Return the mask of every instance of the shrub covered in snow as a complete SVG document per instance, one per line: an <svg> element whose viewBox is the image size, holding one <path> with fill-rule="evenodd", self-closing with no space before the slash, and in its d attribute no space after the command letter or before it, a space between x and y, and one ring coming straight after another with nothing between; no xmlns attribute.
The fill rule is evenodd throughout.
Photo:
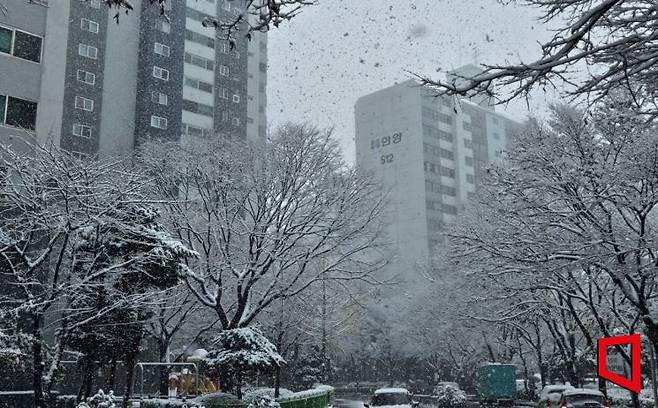
<svg viewBox="0 0 658 408"><path fill-rule="evenodd" d="M97 394L89 398L88 398L86 402L81 402L76 408L118 408L117 402L112 390L107 394L104 393L102 389L100 389Z"/></svg>
<svg viewBox="0 0 658 408"><path fill-rule="evenodd" d="M211 371L229 373L233 378L238 398L242 399L242 376L245 372L259 370L282 365L285 361L278 353L275 346L256 328L238 328L223 331L216 337L213 343L213 348L203 360L205 364Z"/></svg>
<svg viewBox="0 0 658 408"><path fill-rule="evenodd" d="M261 396L256 396L252 398L247 408L280 408L280 404L270 395L259 395Z"/></svg>
<svg viewBox="0 0 658 408"><path fill-rule="evenodd" d="M437 404L439 408L456 408L463 407L466 401L466 394L460 389L450 385L446 385L441 387L437 387L435 391L437 398Z"/></svg>

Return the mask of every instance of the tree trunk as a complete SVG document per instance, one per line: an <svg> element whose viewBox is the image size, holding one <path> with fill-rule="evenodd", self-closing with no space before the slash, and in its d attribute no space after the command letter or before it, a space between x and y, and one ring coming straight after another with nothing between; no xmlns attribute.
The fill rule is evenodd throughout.
<svg viewBox="0 0 658 408"><path fill-rule="evenodd" d="M242 400L242 375L241 370L238 370L236 374L236 382L235 386L236 394L239 400Z"/></svg>
<svg viewBox="0 0 658 408"><path fill-rule="evenodd" d="M33 324L32 331L33 338L32 345L33 367L32 383L34 394L34 403L35 408L45 408L46 406L45 397L43 391L43 376L44 366L41 333L40 331L41 317L37 315L31 315L32 326Z"/></svg>
<svg viewBox="0 0 658 408"><path fill-rule="evenodd" d="M275 372L274 381L275 390L274 397L277 398L280 396L280 392L281 374L281 367L277 365L275 368Z"/></svg>
<svg viewBox="0 0 658 408"><path fill-rule="evenodd" d="M128 408L129 399L132 394L133 390L134 380L134 369L136 358L136 354L133 350L128 356L126 360L126 381L124 394L123 401L123 408Z"/></svg>
<svg viewBox="0 0 658 408"><path fill-rule="evenodd" d="M159 393L162 397L168 395L168 388L169 366L161 366L159 369ZM168 349L166 340L162 339L158 342L159 344L159 360L161 363L168 362Z"/></svg>
<svg viewBox="0 0 658 408"><path fill-rule="evenodd" d="M115 390L116 373L117 367L117 363L116 358L112 358L110 366L110 372L108 380L108 390L111 391Z"/></svg>

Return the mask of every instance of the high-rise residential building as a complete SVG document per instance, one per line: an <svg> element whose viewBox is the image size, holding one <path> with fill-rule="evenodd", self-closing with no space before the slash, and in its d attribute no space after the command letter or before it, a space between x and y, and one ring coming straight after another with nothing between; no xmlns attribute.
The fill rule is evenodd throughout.
<svg viewBox="0 0 658 408"><path fill-rule="evenodd" d="M489 100L483 97L477 101L457 100L451 97L437 96L414 81L410 80L362 97L357 101L355 109L356 138L356 160L358 165L373 172L382 181L388 192L389 205L387 214L390 224L387 236L396 257L384 273L408 282L417 281L418 270L426 266L430 255L440 242L440 233L453 221L472 197L488 163L499 159L512 131L518 124L495 111ZM473 65L457 70L458 75L473 71Z"/></svg>
<svg viewBox="0 0 658 408"><path fill-rule="evenodd" d="M7 9L0 16L0 141L19 144L30 133L41 142L50 141L68 150L87 155L110 155L130 152L140 141L149 138L172 140L201 141L222 136L263 139L266 126L266 96L267 34L255 33L249 42L243 32L238 32L232 45L213 27L203 27L203 20L232 20L243 11L238 0L167 0L166 19L149 0L132 0L134 9L127 15L108 8L102 0L13 0L3 3Z"/></svg>

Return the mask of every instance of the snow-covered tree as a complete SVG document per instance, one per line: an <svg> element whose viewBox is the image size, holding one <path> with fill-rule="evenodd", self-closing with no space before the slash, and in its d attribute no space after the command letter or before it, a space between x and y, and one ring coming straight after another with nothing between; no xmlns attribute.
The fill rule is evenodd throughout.
<svg viewBox="0 0 658 408"><path fill-rule="evenodd" d="M17 321L29 321L33 378L35 406L42 407L54 381L69 333L127 304L136 305L148 294L147 286L157 286L165 269L177 271L169 279L175 281L177 273L184 268L181 258L193 254L153 223L156 212L149 210L144 194L145 178L120 160L98 161L82 160L56 147L33 145L28 153L19 153L6 146L0 146L0 163L4 170L0 184L0 216L3 242L0 248L0 260L3 288L0 298L0 313ZM80 295L107 283L120 288L134 283L136 278L147 285L138 287L120 301L98 308L80 301ZM42 334L46 325L57 328L53 347L49 348Z"/></svg>
<svg viewBox="0 0 658 408"><path fill-rule="evenodd" d="M507 157L506 165L493 167L481 190L482 198L467 221L451 233L457 256L471 260L468 266L486 290L476 293L476 299L487 300L491 320L521 321L522 316L541 319L561 360L569 365L568 370L574 376L594 350L596 336L612 334L617 328L631 329L641 323L655 348L658 331L654 320L656 301L655 250L651 231L657 226L655 216L658 149L653 126L632 109L632 98L615 97L607 100L590 115L565 107L554 107L552 120L546 124L534 121L517 138Z"/></svg>
<svg viewBox="0 0 658 408"><path fill-rule="evenodd" d="M658 21L653 2L641 0L517 0L504 3L517 3L543 10L540 20L543 24L555 23L557 27L552 38L541 45L541 55L535 61L514 63L493 63L483 66L484 72L466 80L454 82L422 77L424 83L435 88L441 93L447 92L465 96L480 94L495 94L503 102L521 96L527 95L530 90L537 88L555 87L558 83L565 88L568 95L590 95L594 100L602 98L618 89L631 90L633 94L645 94L644 98L637 98L638 108L658 111L654 101L658 93L655 83L658 68L654 36L655 26ZM581 77L573 74L579 70L584 73ZM498 93L491 87L495 81Z"/></svg>
<svg viewBox="0 0 658 408"><path fill-rule="evenodd" d="M379 185L359 170L345 165L336 142L330 134L307 126L287 125L278 130L269 141L261 145L249 145L243 142L223 139L192 146L152 144L143 148L142 159L152 175L157 195L166 203L163 210L178 238L200 254L199 259L189 260L185 279L188 287L201 303L216 314L223 329L246 327L277 300L292 298L323 279L347 283L374 281L373 273L385 263L385 255L381 249L383 195Z"/></svg>
<svg viewBox="0 0 658 408"><path fill-rule="evenodd" d="M203 360L206 366L213 372L228 375L233 382L233 386L239 399L242 399L242 387L243 377L245 373L269 369L279 366L285 362L277 351L275 346L265 337L259 329L253 327L224 330L213 340L213 347Z"/></svg>

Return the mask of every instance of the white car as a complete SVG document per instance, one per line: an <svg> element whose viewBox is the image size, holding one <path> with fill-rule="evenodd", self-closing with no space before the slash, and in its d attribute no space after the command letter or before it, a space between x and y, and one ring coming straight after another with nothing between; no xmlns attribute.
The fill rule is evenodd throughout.
<svg viewBox="0 0 658 408"><path fill-rule="evenodd" d="M543 388L540 394L538 403L537 408L558 408L558 402L559 402L563 392L567 390L574 389L574 387L570 385L558 384L548 385Z"/></svg>
<svg viewBox="0 0 658 408"><path fill-rule="evenodd" d="M411 408L415 407L419 404L413 400L411 394L406 388L381 388L376 390L369 404L368 403L364 403L365 408L376 407L395 407L404 408L402 407Z"/></svg>
<svg viewBox="0 0 658 408"><path fill-rule="evenodd" d="M560 407L575 408L609 408L608 404L603 394L599 390L573 388L563 392L559 404Z"/></svg>

